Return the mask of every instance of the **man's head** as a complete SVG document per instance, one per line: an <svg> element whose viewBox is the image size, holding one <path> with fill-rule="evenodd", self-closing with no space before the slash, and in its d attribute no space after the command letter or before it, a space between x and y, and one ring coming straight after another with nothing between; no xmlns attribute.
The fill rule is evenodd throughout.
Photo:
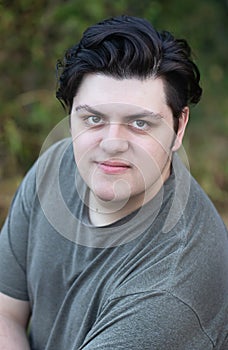
<svg viewBox="0 0 228 350"><path fill-rule="evenodd" d="M106 207L107 203L111 203L111 210L126 214L136 209L141 205L151 199L169 177L172 153L180 147L188 120L189 109L188 105L199 101L201 94L201 89L199 85L199 71L190 58L190 49L185 41L174 39L172 35L166 32L159 33L145 20L132 17L123 16L104 21L93 26L86 30L80 43L67 51L62 68L57 96L68 109L71 117L71 131L73 142L74 156L79 172L90 190L89 200L93 198L97 206Z"/></svg>
<svg viewBox="0 0 228 350"><path fill-rule="evenodd" d="M63 102L70 112L73 104L73 99L84 76L88 73L99 73L119 79L132 78L144 79L149 77L160 78L163 80L166 94L166 101L173 113L174 120L179 117L183 108L191 103L197 103L200 99L202 90L199 85L200 75L197 67L193 62L191 58L191 50L185 40L176 39L168 32L157 32L148 21L140 18L125 16L121 16L105 20L88 28L84 33L81 41L66 52L63 64L59 63L58 68L62 70L59 82L59 88L57 92L57 98Z"/></svg>

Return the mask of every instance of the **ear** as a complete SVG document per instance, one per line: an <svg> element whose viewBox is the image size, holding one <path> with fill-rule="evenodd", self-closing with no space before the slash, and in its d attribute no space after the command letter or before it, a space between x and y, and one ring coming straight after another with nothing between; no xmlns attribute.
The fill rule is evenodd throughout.
<svg viewBox="0 0 228 350"><path fill-rule="evenodd" d="M187 107L184 107L179 118L179 122L178 129L174 143L172 149L172 151L177 151L180 147L182 144L182 142L187 124L188 123L189 115L189 107L185 106Z"/></svg>

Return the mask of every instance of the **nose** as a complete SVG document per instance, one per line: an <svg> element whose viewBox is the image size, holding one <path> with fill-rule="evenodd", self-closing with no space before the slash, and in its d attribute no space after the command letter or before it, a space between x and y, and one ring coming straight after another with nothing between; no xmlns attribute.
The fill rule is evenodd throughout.
<svg viewBox="0 0 228 350"><path fill-rule="evenodd" d="M104 152L105 151L108 154L114 155L115 154L122 153L127 151L129 147L129 142L126 137L127 136L124 131L124 125L122 125L118 123L110 123L104 131L104 135L100 143L100 146Z"/></svg>

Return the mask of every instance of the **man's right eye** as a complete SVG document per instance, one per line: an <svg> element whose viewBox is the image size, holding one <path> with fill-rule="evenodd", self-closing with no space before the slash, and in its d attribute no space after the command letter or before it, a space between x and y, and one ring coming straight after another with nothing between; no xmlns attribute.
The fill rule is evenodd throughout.
<svg viewBox="0 0 228 350"><path fill-rule="evenodd" d="M92 116L87 116L86 119L87 124L93 126L103 125L104 123L104 119L103 121L102 117L94 115L90 115Z"/></svg>

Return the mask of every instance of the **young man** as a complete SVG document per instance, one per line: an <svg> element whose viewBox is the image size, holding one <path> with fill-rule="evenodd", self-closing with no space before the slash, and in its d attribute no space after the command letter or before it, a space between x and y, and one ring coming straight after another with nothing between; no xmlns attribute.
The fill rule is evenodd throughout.
<svg viewBox="0 0 228 350"><path fill-rule="evenodd" d="M104 21L87 29L79 44L67 51L62 68L57 96L69 109L72 138L58 142L42 155L27 175L16 194L0 237L0 344L2 349L64 350L150 349L163 350L228 350L228 236L224 225L212 204L175 153L181 146L189 115L189 104L199 102L201 94L198 69L191 59L189 46L185 41L175 39L167 32L158 33L146 20L123 16ZM28 340L25 329L30 319Z"/></svg>

